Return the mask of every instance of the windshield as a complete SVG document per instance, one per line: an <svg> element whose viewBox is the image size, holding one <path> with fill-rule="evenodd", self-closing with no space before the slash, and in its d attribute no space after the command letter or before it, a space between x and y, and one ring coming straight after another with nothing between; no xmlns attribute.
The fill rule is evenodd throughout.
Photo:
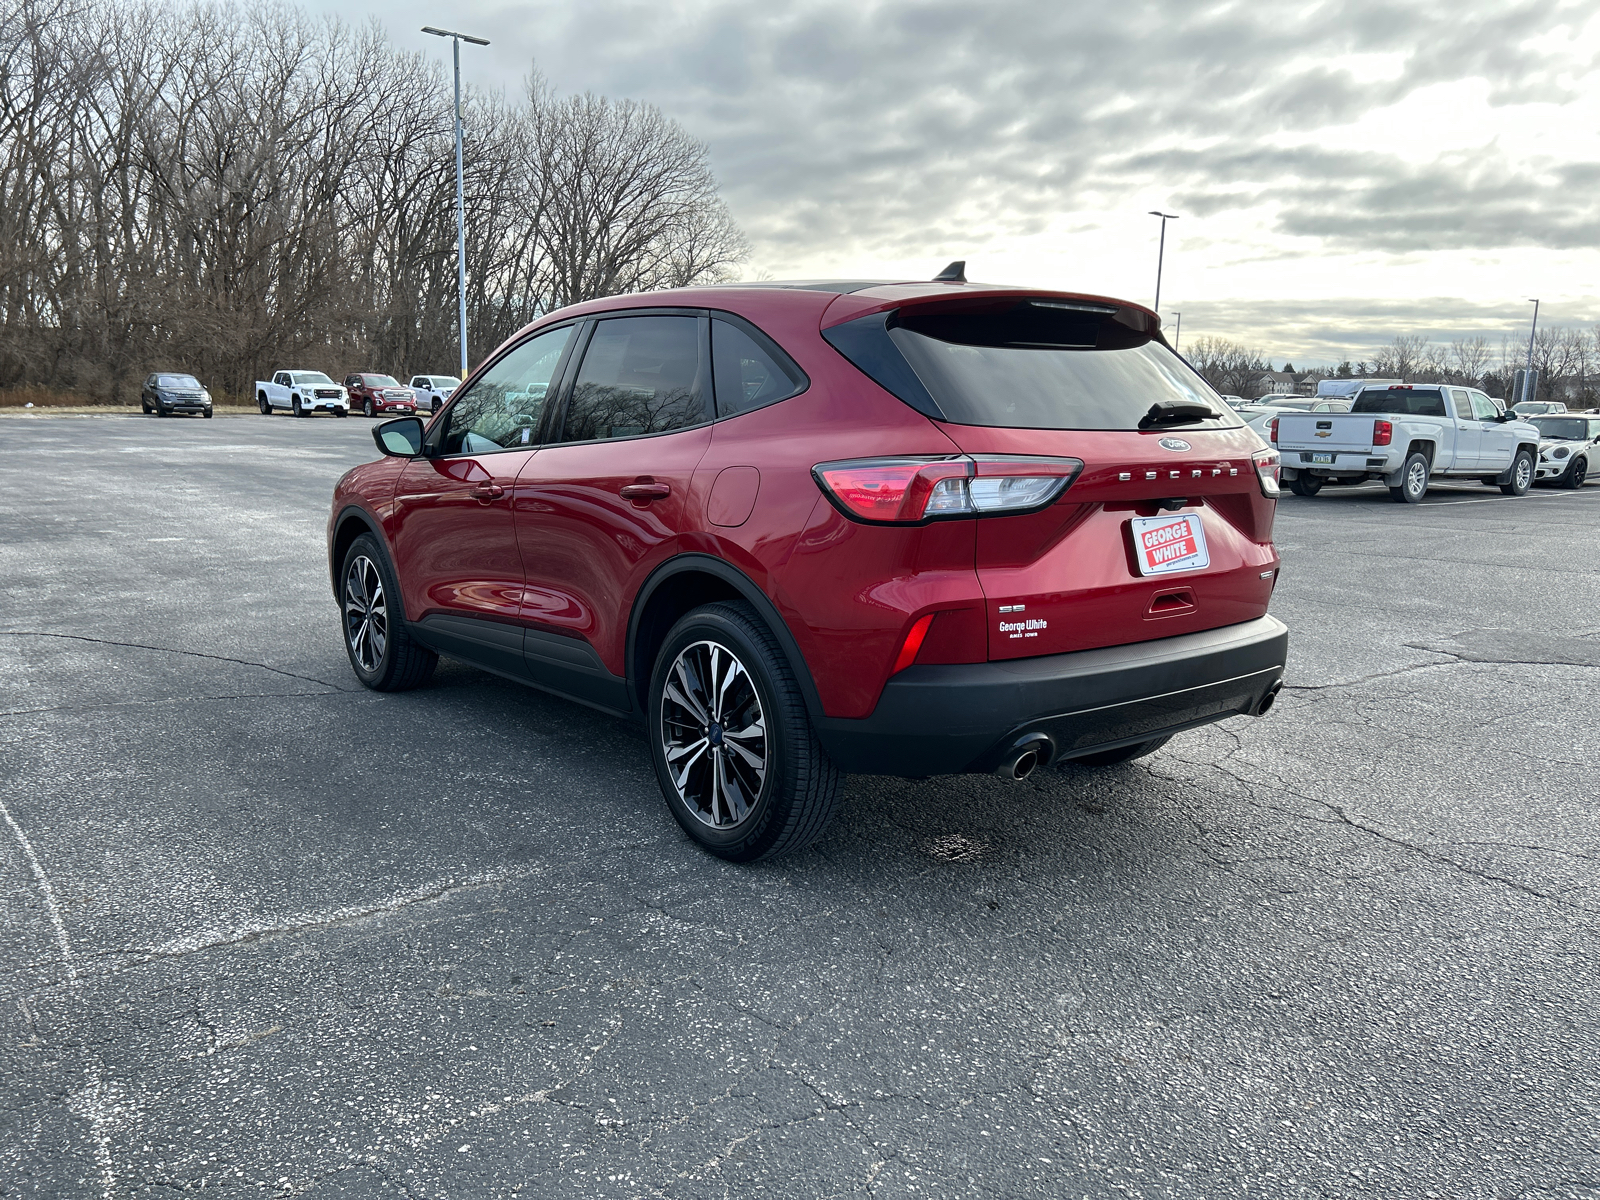
<svg viewBox="0 0 1600 1200"><path fill-rule="evenodd" d="M158 388L183 389L200 389L201 385L193 376L184 374L170 374L157 376L157 384Z"/></svg>
<svg viewBox="0 0 1600 1200"><path fill-rule="evenodd" d="M436 376L430 377L432 386L440 388L452 388L458 385L460 381L454 377Z"/></svg>
<svg viewBox="0 0 1600 1200"><path fill-rule="evenodd" d="M398 381L393 377L386 375L366 375L361 378L367 386L378 387L400 387Z"/></svg>
<svg viewBox="0 0 1600 1200"><path fill-rule="evenodd" d="M332 384L333 382L329 377L320 372L292 372L292 378L295 383L312 384Z"/></svg>
<svg viewBox="0 0 1600 1200"><path fill-rule="evenodd" d="M1583 420L1565 417L1538 417L1531 422L1540 430L1542 436L1555 439L1588 440L1588 423Z"/></svg>
<svg viewBox="0 0 1600 1200"><path fill-rule="evenodd" d="M1239 427L1240 419L1184 360L1146 329L1146 317L1137 310L1044 297L932 312L913 310L870 316L824 330L824 336L859 368L909 404L939 419L965 425L1031 429L1134 430L1158 402L1186 402L1203 407L1209 417L1184 417L1171 426Z"/></svg>
<svg viewBox="0 0 1600 1200"><path fill-rule="evenodd" d="M1356 413L1390 413L1447 417L1442 392L1436 388L1394 388L1390 389L1365 389L1359 393L1351 411Z"/></svg>

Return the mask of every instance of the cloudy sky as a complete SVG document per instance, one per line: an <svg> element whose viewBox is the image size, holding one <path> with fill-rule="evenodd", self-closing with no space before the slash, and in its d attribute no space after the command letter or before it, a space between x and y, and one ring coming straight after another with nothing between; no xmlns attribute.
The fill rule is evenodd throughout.
<svg viewBox="0 0 1600 1200"><path fill-rule="evenodd" d="M1219 333L1303 363L1361 356L1396 334L1526 336L1529 296L1542 298L1541 322L1572 325L1600 322L1600 0L1257 1L1055 0L530 0L308 0L312 8L356 22L379 16L396 44L448 58L448 44L416 32L425 23L461 29L493 40L464 54L472 79L516 93L534 62L558 91L590 91L653 102L708 144L729 205L752 241L751 277L927 277L959 257L973 279L1089 290L1151 302L1156 268L1156 207L1182 216L1169 226L1162 306L1169 326L1182 311L1182 338Z"/></svg>

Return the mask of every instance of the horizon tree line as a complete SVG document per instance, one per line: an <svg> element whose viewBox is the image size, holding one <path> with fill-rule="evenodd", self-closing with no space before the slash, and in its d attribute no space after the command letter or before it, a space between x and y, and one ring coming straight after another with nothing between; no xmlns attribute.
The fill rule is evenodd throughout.
<svg viewBox="0 0 1600 1200"><path fill-rule="evenodd" d="M34 384L127 403L150 370L191 371L220 394L248 397L251 381L283 367L449 374L459 361L452 87L443 63L393 47L375 20L358 30L280 1L119 4L112 0L0 0L0 388ZM749 254L720 196L706 147L654 106L588 94L559 97L536 72L519 98L467 88L464 97L468 352L472 363L541 312L604 295L726 279Z"/></svg>

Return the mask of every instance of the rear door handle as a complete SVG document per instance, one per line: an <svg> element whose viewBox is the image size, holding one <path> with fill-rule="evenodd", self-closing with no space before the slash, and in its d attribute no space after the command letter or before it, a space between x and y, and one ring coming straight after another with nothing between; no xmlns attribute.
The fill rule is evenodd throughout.
<svg viewBox="0 0 1600 1200"><path fill-rule="evenodd" d="M656 500L664 499L670 495L670 486L663 482L640 482L622 486L620 490L620 497L639 505L646 505Z"/></svg>
<svg viewBox="0 0 1600 1200"><path fill-rule="evenodd" d="M481 501L489 501L503 496L505 490L503 486L493 483L481 483L474 486L471 490L472 496Z"/></svg>

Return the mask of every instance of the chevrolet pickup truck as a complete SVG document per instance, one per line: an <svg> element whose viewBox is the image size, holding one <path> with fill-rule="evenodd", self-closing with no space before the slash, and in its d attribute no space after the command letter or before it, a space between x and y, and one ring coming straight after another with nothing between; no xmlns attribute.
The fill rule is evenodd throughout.
<svg viewBox="0 0 1600 1200"><path fill-rule="evenodd" d="M1419 503L1433 478L1476 479L1509 495L1524 495L1533 483L1540 439L1539 429L1512 413L1502 413L1487 395L1475 389L1438 384L1395 384L1358 390L1349 413L1283 413L1269 424L1266 437L1281 453L1284 482L1299 496L1314 496L1329 479L1348 484L1380 478L1396 502Z"/></svg>
<svg viewBox="0 0 1600 1200"><path fill-rule="evenodd" d="M326 410L338 417L348 417L349 403L347 390L320 371L284 370L275 373L271 381L255 381L259 411L264 415L271 415L274 409L287 408L297 417L307 417L317 410Z"/></svg>

